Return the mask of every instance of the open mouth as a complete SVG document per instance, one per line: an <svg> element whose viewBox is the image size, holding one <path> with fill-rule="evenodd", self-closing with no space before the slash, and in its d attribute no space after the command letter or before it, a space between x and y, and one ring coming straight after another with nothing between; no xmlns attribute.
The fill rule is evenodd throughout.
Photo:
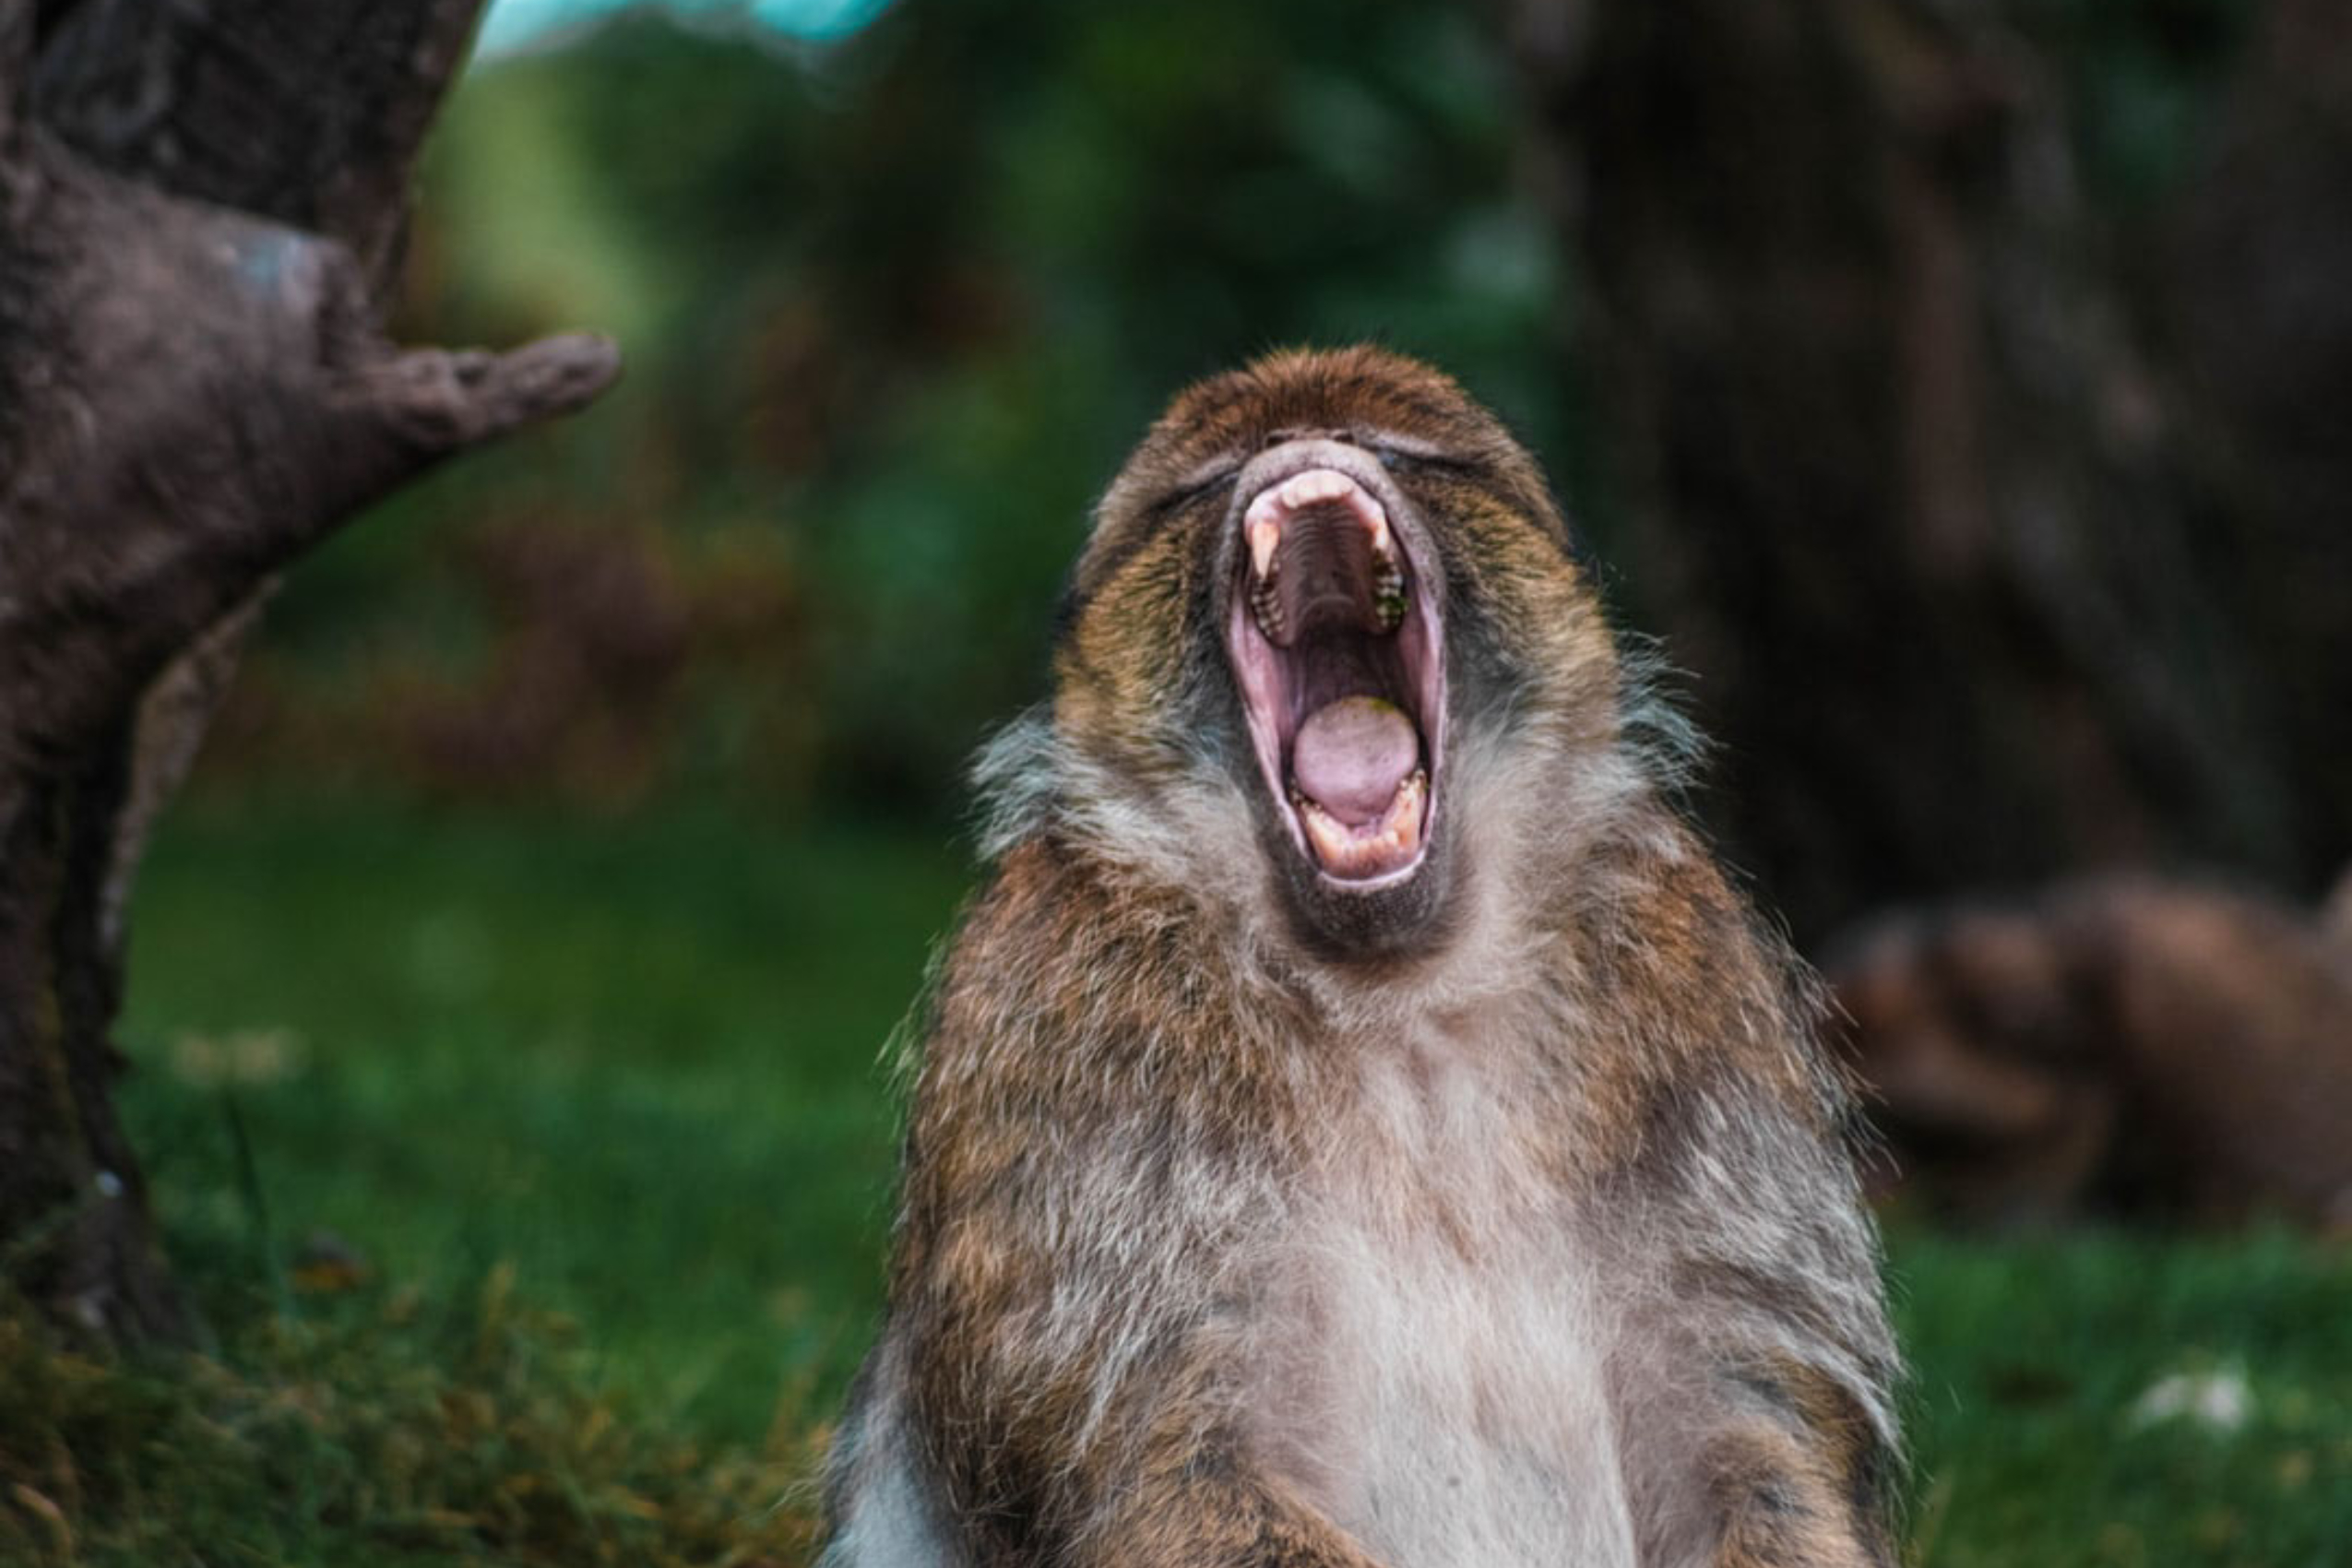
<svg viewBox="0 0 2352 1568"><path fill-rule="evenodd" d="M1314 466L1268 484L1245 505L1229 644L1261 770L1297 846L1328 882L1351 890L1372 890L1409 879L1424 860L1434 822L1443 737L1443 685L1437 607L1403 537L1374 493L1336 468Z"/></svg>

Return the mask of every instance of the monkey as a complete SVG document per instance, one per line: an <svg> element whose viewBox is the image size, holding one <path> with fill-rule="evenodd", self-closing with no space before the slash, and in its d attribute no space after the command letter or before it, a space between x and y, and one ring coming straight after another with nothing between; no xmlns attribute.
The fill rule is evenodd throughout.
<svg viewBox="0 0 2352 1568"><path fill-rule="evenodd" d="M914 1049L885 1314L826 1461L825 1568L1123 1564L1134 1568L1386 1568L1471 1564L1891 1565L1897 1370L1872 1225L1858 1195L1843 1080L1815 1043L1816 985L1722 873L1679 807L1680 726L1612 632L1582 548L1532 457L1448 375L1380 347L1282 350L1182 391L1101 496L1061 609L1051 698L990 742L977 768L991 872L936 963Z"/></svg>
<svg viewBox="0 0 2352 1568"><path fill-rule="evenodd" d="M1881 1197L1952 1220L1989 1225L2043 1223L2086 1215L2214 1225L2279 1217L2333 1233L2352 1233L2352 946L2328 922L2342 918L2346 893L2316 916L2252 891L2113 872L2056 884L2015 902L1965 904L1883 914L1832 944L1824 967L1848 1027L1843 1034L1879 1132L1866 1182Z"/></svg>

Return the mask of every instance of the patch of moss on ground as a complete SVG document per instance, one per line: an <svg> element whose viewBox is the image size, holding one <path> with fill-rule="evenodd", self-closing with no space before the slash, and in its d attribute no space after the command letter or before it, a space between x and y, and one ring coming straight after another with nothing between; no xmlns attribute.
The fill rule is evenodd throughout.
<svg viewBox="0 0 2352 1568"><path fill-rule="evenodd" d="M270 1312L223 1328L214 1351L113 1359L74 1348L17 1301L0 1308L0 1563L34 1568L487 1563L576 1568L742 1568L803 1562L814 1534L809 1479L822 1431L788 1404L766 1442L753 1447L713 1446L646 1421L598 1378L576 1324L518 1301L510 1269L499 1268L462 1300L434 1301L411 1289L369 1290L291 1317Z"/></svg>

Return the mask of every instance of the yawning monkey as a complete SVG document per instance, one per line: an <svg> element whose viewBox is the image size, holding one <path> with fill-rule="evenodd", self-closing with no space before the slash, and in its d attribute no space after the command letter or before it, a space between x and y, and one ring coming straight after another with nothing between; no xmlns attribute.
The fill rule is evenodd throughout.
<svg viewBox="0 0 2352 1568"><path fill-rule="evenodd" d="M1544 478L1499 423L1440 373L1377 350L1280 353L1181 394L1110 488L1072 579L1049 707L1010 729L983 757L994 871L941 964L917 1061L886 1319L836 1443L828 1491L831 1568L1016 1564L1265 1567L1886 1563L1894 1363L1871 1227L1856 1198L1840 1083L1814 1047L1812 983L1737 895L1670 803L1672 722L1627 672Z"/></svg>

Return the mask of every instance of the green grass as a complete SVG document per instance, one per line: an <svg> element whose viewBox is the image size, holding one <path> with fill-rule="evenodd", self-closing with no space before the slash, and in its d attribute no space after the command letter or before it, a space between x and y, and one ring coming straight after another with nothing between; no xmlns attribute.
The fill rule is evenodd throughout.
<svg viewBox="0 0 2352 1568"><path fill-rule="evenodd" d="M2094 1564L2123 1568L2338 1568L2352 1562L2352 1255L2280 1230L2226 1240L2095 1233L1992 1241L1948 1239L1905 1229L1890 1238L1900 1330L1914 1369L1909 1426L1919 1496L1913 1512L1918 1561L1942 1568ZM2242 1423L2234 1428L2160 1412L2159 1384L2199 1378L2244 1388Z"/></svg>
<svg viewBox="0 0 2352 1568"><path fill-rule="evenodd" d="M141 887L125 1039L135 1062L124 1105L150 1165L172 1250L222 1336L196 1368L98 1368L0 1331L0 1561L105 1563L789 1562L805 1505L777 1510L863 1345L878 1294L893 1124L877 1060L969 874L955 848L876 831L796 832L691 814L609 825L325 808L180 814L168 827ZM1939 1568L2334 1568L2352 1562L2352 1257L2287 1232L2192 1240L2108 1234L1959 1241L1906 1229L1892 1238L1898 1313L1916 1372L1909 1398L1915 1561ZM2163 1379L2208 1373L2242 1383L2248 1413L2235 1431L2134 1413ZM321 1229L365 1257L367 1278L328 1292L288 1289L285 1264ZM11 1484L27 1484L76 1531L70 1554Z"/></svg>
<svg viewBox="0 0 2352 1568"><path fill-rule="evenodd" d="M931 943L949 922L968 874L955 847L849 832L790 834L713 816L609 825L345 814L182 819L156 849L140 893L124 1038L137 1066L124 1103L184 1255L249 1257L251 1234L220 1075L223 1059L258 1066L232 1087L273 1229L285 1248L323 1229L360 1250L380 1276L437 1292L508 1264L528 1298L580 1318L614 1376L661 1420L738 1441L765 1431L780 1387L800 1383L829 1400L852 1371L877 1300L894 1127L877 1057L918 989Z"/></svg>

